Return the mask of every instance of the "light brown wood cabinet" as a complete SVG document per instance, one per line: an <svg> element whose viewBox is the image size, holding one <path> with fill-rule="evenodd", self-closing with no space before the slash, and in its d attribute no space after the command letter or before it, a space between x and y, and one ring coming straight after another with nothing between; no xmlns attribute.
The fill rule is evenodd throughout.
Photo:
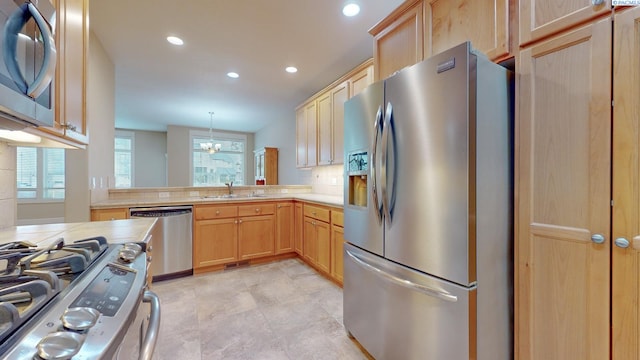
<svg viewBox="0 0 640 360"><path fill-rule="evenodd" d="M627 248L612 244L612 334L612 360L640 359L640 275L640 180L640 101L640 56L640 33L637 28L640 21L640 7L632 7L616 13L614 18L613 73L613 180L612 234L611 240L623 246L628 241Z"/></svg>
<svg viewBox="0 0 640 360"><path fill-rule="evenodd" d="M304 221L303 204L299 202L294 202L294 231L295 233L294 238L294 247L295 251L299 256L303 256L303 247L304 225Z"/></svg>
<svg viewBox="0 0 640 360"><path fill-rule="evenodd" d="M397 71L407 66L415 64L423 59L424 36L423 17L423 7L422 0L409 0L404 3L394 11L387 17L370 29L369 33L374 36L374 76L375 80L385 79Z"/></svg>
<svg viewBox="0 0 640 360"><path fill-rule="evenodd" d="M327 274L331 274L331 262L330 219L330 212L329 208L319 206L304 204L303 208L304 214L303 255L307 261L321 271Z"/></svg>
<svg viewBox="0 0 640 360"><path fill-rule="evenodd" d="M610 351L610 264L612 243L611 232L611 125L611 20L607 17L538 42L521 50L519 55L518 112L516 140L516 266L515 283L516 313L516 359L608 359Z"/></svg>
<svg viewBox="0 0 640 360"><path fill-rule="evenodd" d="M343 140L344 138L344 104L349 98L349 82L345 81L328 91L317 99L318 109L318 165L327 165L342 164L344 160Z"/></svg>
<svg viewBox="0 0 640 360"><path fill-rule="evenodd" d="M343 269L344 255L343 251L344 247L344 225L343 210L333 209L331 211L331 275L335 280L341 284L343 283Z"/></svg>
<svg viewBox="0 0 640 360"><path fill-rule="evenodd" d="M606 14L611 12L611 0L604 0L598 5L593 4L599 1L589 0L574 0L570 1L562 0L519 0L519 42L521 46L526 45L531 42L555 34L592 19Z"/></svg>
<svg viewBox="0 0 640 360"><path fill-rule="evenodd" d="M275 253L278 254L294 252L295 251L294 246L295 239L294 230L294 203L289 201L290 202L278 202L276 205L276 246Z"/></svg>
<svg viewBox="0 0 640 360"><path fill-rule="evenodd" d="M317 124L316 101L314 100L300 106L296 111L296 146L297 150L296 157L296 167L309 167L316 166L317 162L317 155L316 151L317 141Z"/></svg>
<svg viewBox="0 0 640 360"><path fill-rule="evenodd" d="M92 209L90 216L92 221L101 221L112 220L125 219L129 218L129 212L128 208L113 208L109 209Z"/></svg>
<svg viewBox="0 0 640 360"><path fill-rule="evenodd" d="M327 165L342 164L344 160L344 103L356 93L361 91L372 82L373 65L372 60L368 60L351 71L306 101L296 109L296 120L297 134L296 138L297 154L296 167L310 167L318 165Z"/></svg>
<svg viewBox="0 0 640 360"><path fill-rule="evenodd" d="M509 53L509 0L454 0L448 1L424 0L424 59L444 51L463 42L470 40L474 48L479 50L489 58L495 61L507 57Z"/></svg>
<svg viewBox="0 0 640 360"><path fill-rule="evenodd" d="M449 1L427 0L408 0L368 31L374 36L374 48L375 80L385 79L397 71L414 64L466 41L471 41L473 47L483 53L492 60L499 61L510 56L509 20L513 13L509 11L510 0L453 0Z"/></svg>
<svg viewBox="0 0 640 360"><path fill-rule="evenodd" d="M88 0L54 0L57 11L56 43L57 47L57 59L55 89L55 119L54 126L50 128L43 127L38 129L81 145L88 145L88 138L86 118L86 90L87 58L89 33Z"/></svg>
<svg viewBox="0 0 640 360"><path fill-rule="evenodd" d="M254 151L255 169L255 185L278 185L278 149L271 147L265 147L258 150Z"/></svg>
<svg viewBox="0 0 640 360"><path fill-rule="evenodd" d="M210 266L227 264L239 261L263 257L275 254L275 203L257 203L242 205L198 205L194 207L194 238L193 255L194 271L199 272Z"/></svg>

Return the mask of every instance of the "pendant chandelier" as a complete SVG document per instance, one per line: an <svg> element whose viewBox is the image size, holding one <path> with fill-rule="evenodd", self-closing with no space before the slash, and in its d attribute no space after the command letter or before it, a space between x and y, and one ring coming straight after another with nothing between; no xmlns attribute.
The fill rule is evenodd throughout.
<svg viewBox="0 0 640 360"><path fill-rule="evenodd" d="M213 154L221 150L221 144L217 143L215 145L213 144L212 133L213 118L214 112L209 112L210 116L209 138L209 142L199 144L201 145L201 149L206 151L210 154Z"/></svg>

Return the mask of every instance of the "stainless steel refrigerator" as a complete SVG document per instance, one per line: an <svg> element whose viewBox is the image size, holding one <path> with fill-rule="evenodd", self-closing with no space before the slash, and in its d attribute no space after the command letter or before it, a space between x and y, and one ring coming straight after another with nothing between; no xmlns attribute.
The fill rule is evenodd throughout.
<svg viewBox="0 0 640 360"><path fill-rule="evenodd" d="M512 188L513 81L511 72L472 50L470 43L463 44L402 70L385 80L373 84L345 104L344 237L344 324L347 331L376 359L492 359L510 359L513 353L512 246Z"/></svg>

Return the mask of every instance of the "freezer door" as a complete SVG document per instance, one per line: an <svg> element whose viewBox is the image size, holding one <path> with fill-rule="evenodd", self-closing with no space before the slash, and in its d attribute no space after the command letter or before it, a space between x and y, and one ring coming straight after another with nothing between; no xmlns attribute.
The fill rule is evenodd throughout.
<svg viewBox="0 0 640 360"><path fill-rule="evenodd" d="M347 331L376 359L436 360L449 359L476 359L476 288L467 288L438 279L390 262L346 244L344 250L344 324Z"/></svg>
<svg viewBox="0 0 640 360"><path fill-rule="evenodd" d="M383 227L381 203L382 205L379 175L381 148L383 98L384 94L384 82L378 82L371 85L359 94L345 103L344 126L344 148L345 152L344 171L344 234L345 240L371 252L383 255ZM356 196L362 191L359 187L366 183L366 193L361 196Z"/></svg>
<svg viewBox="0 0 640 360"><path fill-rule="evenodd" d="M475 56L471 55L466 43L404 70L385 81L385 120L383 142L386 157L383 166L384 179L383 186L383 196L386 204L385 247L385 257L423 272L467 286L475 282L475 223L475 212L474 113L469 109L475 109L473 89Z"/></svg>

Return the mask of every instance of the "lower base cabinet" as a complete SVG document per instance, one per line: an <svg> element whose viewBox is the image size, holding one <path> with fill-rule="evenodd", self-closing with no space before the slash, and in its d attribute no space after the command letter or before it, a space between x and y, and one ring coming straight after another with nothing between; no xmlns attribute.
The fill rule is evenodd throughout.
<svg viewBox="0 0 640 360"><path fill-rule="evenodd" d="M272 255L275 253L275 217L272 215L264 215L260 216L244 217L238 219L238 245L239 260L245 260Z"/></svg>
<svg viewBox="0 0 640 360"><path fill-rule="evenodd" d="M236 218L224 218L226 219L200 220L195 222L194 235L193 258L194 268L204 267L234 262L238 261L238 226Z"/></svg>
<svg viewBox="0 0 640 360"><path fill-rule="evenodd" d="M303 245L304 227L304 223L303 204L295 201L294 206L294 250L299 256L303 256Z"/></svg>
<svg viewBox="0 0 640 360"><path fill-rule="evenodd" d="M331 213L331 276L342 285L343 281L343 269L344 253L343 254L344 245L343 211L339 210L332 210Z"/></svg>

